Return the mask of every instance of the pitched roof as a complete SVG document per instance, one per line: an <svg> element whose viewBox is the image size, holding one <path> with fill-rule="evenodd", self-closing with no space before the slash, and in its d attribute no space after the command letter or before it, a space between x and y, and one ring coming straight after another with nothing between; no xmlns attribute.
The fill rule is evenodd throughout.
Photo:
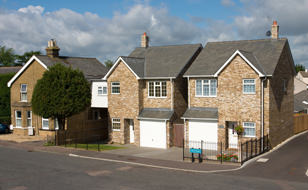
<svg viewBox="0 0 308 190"><path fill-rule="evenodd" d="M208 119L213 120L217 120L218 118L218 108L200 107L192 107L187 109L182 117L182 118L189 119L204 119L204 120Z"/></svg>
<svg viewBox="0 0 308 190"><path fill-rule="evenodd" d="M202 44L188 44L184 45L162 46L153 46L145 48L141 47L136 48L129 56L124 58L129 61L128 65L133 65L132 70L137 74L138 72L140 78L155 77L167 78L172 77L177 77L182 71L187 64L191 59L198 51L198 50L202 48Z"/></svg>
<svg viewBox="0 0 308 190"><path fill-rule="evenodd" d="M0 67L0 74L13 73L15 73L19 71L22 67L23 66L14 66L10 67Z"/></svg>
<svg viewBox="0 0 308 190"><path fill-rule="evenodd" d="M150 119L165 120L169 120L172 116L174 112L173 110L165 108L143 108L138 117L138 119Z"/></svg>
<svg viewBox="0 0 308 190"><path fill-rule="evenodd" d="M299 72L302 76L303 77L307 78L308 76L308 72L304 71L299 71Z"/></svg>
<svg viewBox="0 0 308 190"><path fill-rule="evenodd" d="M100 62L95 58L74 57L61 56L53 58L50 57L45 55L37 55L36 57L40 60L48 67L49 67L57 63L62 63L63 65L70 66L74 69L78 69L82 71L87 79L99 79L103 77L108 71L108 69Z"/></svg>
<svg viewBox="0 0 308 190"><path fill-rule="evenodd" d="M228 41L220 42L208 42L191 66L186 72L183 76L195 76L214 75L226 62L237 50L258 70L265 75L272 75L274 72L279 59L284 47L288 40L284 38L279 39L273 39L251 40Z"/></svg>
<svg viewBox="0 0 308 190"><path fill-rule="evenodd" d="M294 95L294 112L300 112L304 110L304 109L308 109L308 104L303 103L304 101L308 103L308 91L306 90L304 90Z"/></svg>

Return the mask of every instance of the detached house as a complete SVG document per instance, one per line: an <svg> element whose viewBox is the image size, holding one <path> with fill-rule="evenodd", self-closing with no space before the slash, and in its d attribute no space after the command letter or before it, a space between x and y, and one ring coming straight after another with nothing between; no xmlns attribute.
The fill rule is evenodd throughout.
<svg viewBox="0 0 308 190"><path fill-rule="evenodd" d="M108 109L110 120L110 137L111 141L119 143L133 143L145 147L167 148L172 145L173 129L173 124L178 123L182 123L181 116L185 112L187 105L187 83L182 76L202 49L201 44L178 45L170 46L156 46L154 47L148 46L148 37L145 32L141 38L141 46L132 51L129 56L120 56L104 78L107 82L108 88Z"/></svg>
<svg viewBox="0 0 308 190"><path fill-rule="evenodd" d="M292 56L289 45L288 40L284 38L279 38L278 33L279 28L275 20L272 27L272 35L271 39L212 42L208 43L184 75L188 81L188 108L182 117L185 121L185 136L186 140L191 140L215 142L223 142L236 147L239 140L234 128L239 125L244 126L244 133L241 138L242 141L252 138L259 138L268 134L273 147L292 135L293 131L293 106L294 94L293 96L295 69Z"/></svg>
<svg viewBox="0 0 308 190"><path fill-rule="evenodd" d="M74 57L60 56L59 53L60 48L56 44L55 40L50 40L46 49L47 55L38 55L32 56L30 60L22 67L8 83L8 85L11 89L11 119L12 123L11 125L15 133L23 135L39 135L46 136L47 134L52 135L58 127L57 121L50 118L43 118L32 113L31 102L32 95L36 82L42 77L44 72L51 66L57 63L72 67L72 68L81 70L87 80L95 85L92 89L92 100L100 99L104 102L99 104L95 101L92 101L92 108L89 108L85 111L71 117L66 122L66 128L78 130L81 128L103 128L104 123L102 122L102 118L107 116L107 102L106 94L104 98L103 90L104 82L95 83L95 79L101 79L108 71L106 67L95 58L88 58ZM93 122L93 120L97 121L99 122Z"/></svg>

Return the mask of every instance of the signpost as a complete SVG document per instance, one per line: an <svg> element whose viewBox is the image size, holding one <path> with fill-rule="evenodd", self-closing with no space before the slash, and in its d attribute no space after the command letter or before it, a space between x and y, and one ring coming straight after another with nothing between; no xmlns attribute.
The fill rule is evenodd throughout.
<svg viewBox="0 0 308 190"><path fill-rule="evenodd" d="M190 153L192 153L192 162L194 162L195 158L194 159L194 154L198 154L199 163L203 162L202 161L202 156L201 158L202 153L202 149L198 148L200 149L193 148L190 148Z"/></svg>

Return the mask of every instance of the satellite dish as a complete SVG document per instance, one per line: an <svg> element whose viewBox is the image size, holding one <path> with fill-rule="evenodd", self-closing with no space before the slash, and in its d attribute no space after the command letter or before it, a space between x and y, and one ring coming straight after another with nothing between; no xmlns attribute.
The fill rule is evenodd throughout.
<svg viewBox="0 0 308 190"><path fill-rule="evenodd" d="M270 30L266 32L266 36L271 36L271 31Z"/></svg>

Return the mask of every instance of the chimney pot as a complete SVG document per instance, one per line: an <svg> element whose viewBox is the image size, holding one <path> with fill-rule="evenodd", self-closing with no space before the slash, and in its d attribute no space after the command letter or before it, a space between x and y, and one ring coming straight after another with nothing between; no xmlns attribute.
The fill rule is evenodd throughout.
<svg viewBox="0 0 308 190"><path fill-rule="evenodd" d="M274 20L272 25L271 32L271 38L274 39L278 39L279 37L279 25L278 25L276 20Z"/></svg>
<svg viewBox="0 0 308 190"><path fill-rule="evenodd" d="M146 33L145 31L144 33L141 37L141 47L147 48L149 45L149 38Z"/></svg>
<svg viewBox="0 0 308 190"><path fill-rule="evenodd" d="M48 45L46 49L46 55L53 58L56 57L60 56L59 55L59 51L61 49L57 46L56 41L57 40L52 39L48 41Z"/></svg>

